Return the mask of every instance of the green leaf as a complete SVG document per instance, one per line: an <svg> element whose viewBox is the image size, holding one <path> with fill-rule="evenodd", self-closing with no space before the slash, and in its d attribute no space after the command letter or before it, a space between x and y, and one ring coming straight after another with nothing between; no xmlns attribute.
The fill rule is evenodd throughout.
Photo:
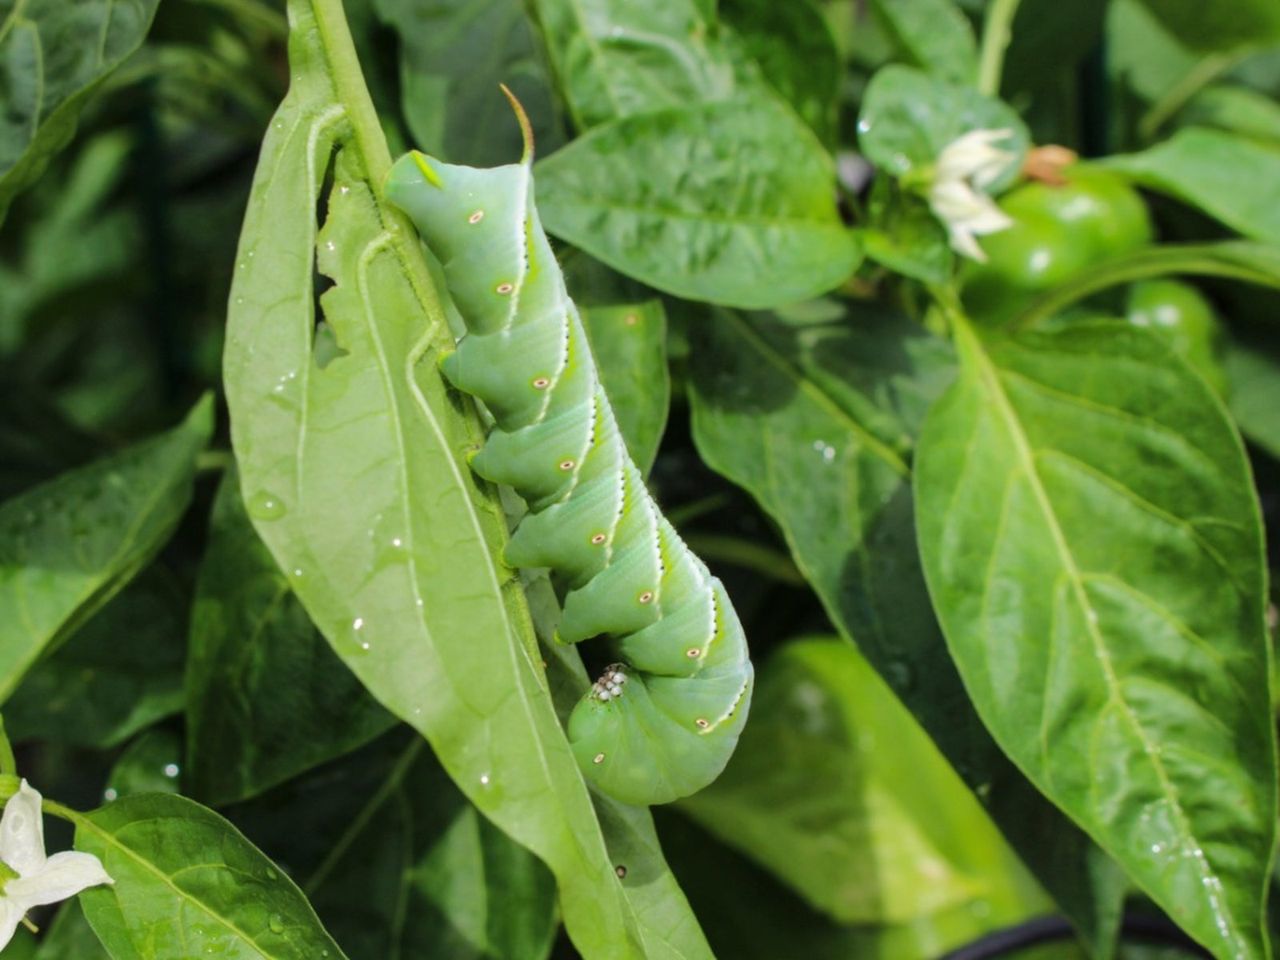
<svg viewBox="0 0 1280 960"><path fill-rule="evenodd" d="M111 960L84 916L79 900L75 899L66 903L59 911L35 954L35 960Z"/></svg>
<svg viewBox="0 0 1280 960"><path fill-rule="evenodd" d="M1192 52L1167 30L1166 25L1140 0L1110 0L1106 22L1107 68L1112 77L1147 102L1157 101L1196 72L1207 58Z"/></svg>
<svg viewBox="0 0 1280 960"><path fill-rule="evenodd" d="M97 86L144 41L159 0L83 0L74 4L53 0L0 0L0 102L6 105L0 121L0 223L14 196L41 176L51 157L65 146L73 136L79 114Z"/></svg>
<svg viewBox="0 0 1280 960"><path fill-rule="evenodd" d="M282 572L254 530L241 500L237 473L229 471L220 486L211 517L208 545L202 559L191 622L187 680L188 792L219 805L243 799L357 747L388 729L395 720L367 693L313 625Z"/></svg>
<svg viewBox="0 0 1280 960"><path fill-rule="evenodd" d="M1260 518L1243 449L1211 392L1158 338L1121 323L1081 325L1057 332L1026 334L988 347L959 319L955 326L962 362L960 378L930 413L918 451L916 488L919 543L934 606L972 700L1001 746L1038 787L1081 824L1186 931L1224 960L1266 957L1261 910L1275 827L1275 761L1268 679Z"/></svg>
<svg viewBox="0 0 1280 960"><path fill-rule="evenodd" d="M793 112L770 95L631 117L597 128L536 166L539 208L547 229L615 268L654 287L681 297L748 307L774 306L826 292L847 278L859 262L859 250L839 218L835 204L834 173L830 157Z"/></svg>
<svg viewBox="0 0 1280 960"><path fill-rule="evenodd" d="M633 460L646 476L653 465L667 420L671 389L666 353L666 316L659 299L640 303L580 308L603 383L615 412L626 446Z"/></svg>
<svg viewBox="0 0 1280 960"><path fill-rule="evenodd" d="M581 132L611 119L728 99L736 88L735 65L719 40L704 4L694 0L665 0L661 3L634 3L623 0L531 0L530 9L539 27L558 84L566 100L575 125Z"/></svg>
<svg viewBox="0 0 1280 960"><path fill-rule="evenodd" d="M134 740L116 761L109 775L104 795L109 800L136 794L151 793L178 793L181 772L182 741L174 731L158 728L146 732Z"/></svg>
<svg viewBox="0 0 1280 960"><path fill-rule="evenodd" d="M1280 244L1280 149L1223 131L1204 128L1183 128L1168 140L1140 153L1111 157L1103 161L1106 166L1126 174L1142 185L1169 195L1200 210L1249 238Z"/></svg>
<svg viewBox="0 0 1280 960"><path fill-rule="evenodd" d="M98 856L115 884L90 889L80 896L88 920L113 957L148 960L186 960L212 954L274 960L315 960L326 957L343 960L345 956L326 932L299 889L222 817L185 798L162 794L140 794L123 799L77 819L76 849Z"/></svg>
<svg viewBox="0 0 1280 960"><path fill-rule="evenodd" d="M671 852L672 865L687 890L718 956L738 960L792 960L937 960L951 945L958 948L978 940L991 929L983 912L986 902L968 903L894 925L840 925L812 908L768 872L746 857L713 839L686 818L660 808L657 816L663 841ZM1020 950L1008 960L1032 960L1032 954ZM1069 960L1083 960L1083 954L1076 953ZM1037 953L1034 960L1048 960Z"/></svg>
<svg viewBox="0 0 1280 960"><path fill-rule="evenodd" d="M388 957L446 957L456 960L503 958L536 960L548 954L556 931L555 886L550 873L531 855L482 818L449 781L420 738L388 757L382 780L367 801L358 795L350 798L347 828L336 839L332 853L306 883L314 904L352 960L384 960Z"/></svg>
<svg viewBox="0 0 1280 960"><path fill-rule="evenodd" d="M1172 33L1188 46L1198 50L1225 50L1242 46L1260 46L1280 41L1280 7L1269 0L1235 0L1228 4L1206 4L1197 0L1141 0L1154 16Z"/></svg>
<svg viewBox="0 0 1280 960"><path fill-rule="evenodd" d="M598 793L592 795L596 812L612 863L646 932L647 956L679 959L712 956L683 893L664 858L649 808L625 805ZM590 687L592 682L573 647L553 641L560 611L546 575L525 575L525 586L547 663L547 675L558 716L564 724L573 708Z"/></svg>
<svg viewBox="0 0 1280 960"><path fill-rule="evenodd" d="M789 330L721 313L692 329L691 395L694 439L707 465L749 491L780 527L796 561L840 632L854 641L932 737L963 779L983 797L995 821L1045 886L1099 952L1105 952L1118 917L1119 892L1104 857L1014 770L980 723L960 683L929 605L914 536L908 465L915 434L928 409L954 375L948 345L900 317L862 308L841 323ZM1043 843L1045 834L1059 838L1053 846Z"/></svg>
<svg viewBox="0 0 1280 960"><path fill-rule="evenodd" d="M1220 84L1205 88L1192 98L1179 116L1180 123L1187 126L1211 127L1267 142L1273 147L1280 146L1280 105L1271 97L1243 86Z"/></svg>
<svg viewBox="0 0 1280 960"><path fill-rule="evenodd" d="M557 878L565 925L578 950L589 957L706 956L706 946L677 889L666 900L681 922L651 931L616 876L581 775L553 708L519 580L497 560L507 535L498 498L469 472L464 456L482 440L477 416L444 385L433 359L453 345L416 236L405 219L381 202L377 188L391 166L335 0L290 3L293 84L268 131L240 243L229 321L225 376L235 446L249 515L304 606L341 658L381 703L429 739L448 773L484 815L546 862ZM313 270L332 280L320 303L337 348L322 366L312 355L316 319ZM324 229L318 233L314 215L335 149ZM672 947L651 944L679 927Z"/></svg>
<svg viewBox="0 0 1280 960"><path fill-rule="evenodd" d="M1233 338L1228 340L1224 355L1224 368L1229 384L1229 407L1238 427L1247 438L1275 457L1280 458L1280 361L1272 351L1255 344Z"/></svg>
<svg viewBox="0 0 1280 960"><path fill-rule="evenodd" d="M971 85L977 77L977 46L970 21L952 0L872 0L871 8L879 24L900 55L908 64L946 81L962 85Z"/></svg>
<svg viewBox="0 0 1280 960"><path fill-rule="evenodd" d="M1154 245L1091 267L1077 274L1034 302L1014 321L1013 326L1028 328L1054 316L1072 304L1090 295L1117 285L1150 278L1175 274L1220 277L1280 289L1280 247L1245 241L1225 241L1216 243Z"/></svg>
<svg viewBox="0 0 1280 960"><path fill-rule="evenodd" d="M0 505L0 703L7 698L44 649L66 638L144 567L166 541L190 501L197 454L204 448L212 428L212 402L207 398L198 403L180 427L115 455L69 472Z"/></svg>
<svg viewBox="0 0 1280 960"><path fill-rule="evenodd" d="M188 615L188 598L162 566L151 566L110 601L51 656L36 664L26 675L4 707L6 725L13 740L40 739L100 748L115 746L149 725L182 709L184 701L182 677L185 654L183 639Z"/></svg>
<svg viewBox="0 0 1280 960"><path fill-rule="evenodd" d="M888 178L875 178L872 183L868 205L869 223L858 231L867 257L900 274L932 284L943 284L949 281L954 270L955 257L948 243L947 231L922 198L899 189Z"/></svg>
<svg viewBox="0 0 1280 960"><path fill-rule="evenodd" d="M971 87L949 84L907 66L891 65L875 72L864 95L858 127L861 150L876 166L899 178L909 175L927 176L944 148L959 137L976 129L1008 129L1012 134L997 145L1010 154L1010 161L990 188L995 193L1017 176L1029 143L1029 135L1020 117L1001 101L984 96Z"/></svg>
<svg viewBox="0 0 1280 960"><path fill-rule="evenodd" d="M817 907L840 922L884 926L903 924L967 905L994 927L1010 924L1049 906L972 795L918 725L851 644L836 638L809 638L786 644L761 670L754 702L755 712L724 775L704 791L678 804L713 834L756 859Z"/></svg>
<svg viewBox="0 0 1280 960"><path fill-rule="evenodd" d="M512 162L522 154L521 132L497 86L504 82L519 99L530 118L539 152L550 153L564 140L549 81L538 58L531 26L519 0L374 0L378 17L399 35L399 66L402 108L407 125L419 148L455 163L487 167Z"/></svg>
<svg viewBox="0 0 1280 960"><path fill-rule="evenodd" d="M743 56L755 62L768 82L813 130L824 144L834 144L842 66L834 39L821 10L810 0L791 0L783 4L768 0L733 0L722 5L721 13L725 23L733 28Z"/></svg>

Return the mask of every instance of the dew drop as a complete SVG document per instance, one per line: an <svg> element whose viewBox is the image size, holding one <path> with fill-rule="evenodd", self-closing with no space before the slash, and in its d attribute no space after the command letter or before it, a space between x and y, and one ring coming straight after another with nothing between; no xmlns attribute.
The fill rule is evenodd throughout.
<svg viewBox="0 0 1280 960"><path fill-rule="evenodd" d="M352 623L352 629L358 631L364 628L364 621L362 617L356 617Z"/></svg>
<svg viewBox="0 0 1280 960"><path fill-rule="evenodd" d="M487 773L480 776L480 782L482 786L488 786L490 783L490 777Z"/></svg>
<svg viewBox="0 0 1280 960"><path fill-rule="evenodd" d="M179 775L180 769L176 763L169 763L164 766L163 772L166 777L170 779L174 779Z"/></svg>
<svg viewBox="0 0 1280 960"><path fill-rule="evenodd" d="M268 924L270 931L276 934L283 934L285 927L283 921L280 915L274 913L270 918Z"/></svg>
<svg viewBox="0 0 1280 960"><path fill-rule="evenodd" d="M615 873L619 879L624 879L627 874L627 868L623 865L618 865L615 869Z"/></svg>
<svg viewBox="0 0 1280 960"><path fill-rule="evenodd" d="M115 788L109 787L103 791L104 801L110 802L116 800L118 797L118 792Z"/></svg>
<svg viewBox="0 0 1280 960"><path fill-rule="evenodd" d="M601 764L605 759L605 753L601 752L593 756L593 764Z"/></svg>
<svg viewBox="0 0 1280 960"><path fill-rule="evenodd" d="M278 879L278 874L276 870L272 868L268 868L266 871L266 879L270 881L274 881Z"/></svg>
<svg viewBox="0 0 1280 960"><path fill-rule="evenodd" d="M246 505L249 513L253 518L261 520L275 520L285 516L286 508L280 499L267 491L259 491L249 498Z"/></svg>

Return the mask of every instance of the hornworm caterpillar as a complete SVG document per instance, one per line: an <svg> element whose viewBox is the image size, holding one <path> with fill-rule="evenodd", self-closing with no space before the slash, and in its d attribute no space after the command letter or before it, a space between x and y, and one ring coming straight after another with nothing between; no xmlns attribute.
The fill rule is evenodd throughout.
<svg viewBox="0 0 1280 960"><path fill-rule="evenodd" d="M400 159L389 174L386 196L406 212L442 265L447 285L468 331L440 366L451 384L483 401L497 424L470 465L484 479L512 486L530 505L505 551L512 567L550 567L567 589L558 639L569 643L607 634L621 662L610 666L572 711L567 733L585 777L605 793L629 804L664 803L695 792L717 777L730 757L746 719L754 676L743 630L721 582L693 555L656 505L623 442L580 320L534 206L531 133L523 112L512 98L527 144L520 163L488 169L451 165L415 152Z"/></svg>

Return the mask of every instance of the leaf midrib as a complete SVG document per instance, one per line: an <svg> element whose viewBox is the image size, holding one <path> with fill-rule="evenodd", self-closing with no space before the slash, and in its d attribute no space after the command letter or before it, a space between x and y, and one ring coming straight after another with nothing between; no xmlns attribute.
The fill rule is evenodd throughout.
<svg viewBox="0 0 1280 960"><path fill-rule="evenodd" d="M1172 809L1184 849L1199 849L1177 793L1159 756L1157 745L1152 742L1134 710L1124 698L1111 656L1098 626L1098 616L1089 601L1081 574L1036 466L1035 455L1021 422L1001 383L997 369L967 321L958 315L955 319L956 340L963 356L971 358L973 367L992 402L992 407L1008 430L1023 475L1037 502L1072 592L1081 611L1096 659L1103 672L1108 691L1108 700L1118 707L1140 742L1163 795ZM1230 931L1230 942L1244 944L1228 905L1210 891L1207 895L1221 927ZM1204 857L1193 857L1207 892L1222 883Z"/></svg>
<svg viewBox="0 0 1280 960"><path fill-rule="evenodd" d="M176 885L170 875L161 870L158 866L129 847L113 833L100 826L87 815L76 818L77 827L87 829L100 837L103 841L152 874L172 890L176 897L195 906L214 921L232 932L253 949L265 960L279 960L280 955L266 953L252 937L213 908ZM184 819L179 817L159 815L130 821L125 826L133 826L145 823ZM336 948L338 960L343 960L345 955L320 927L321 934ZM318 918L312 910L312 918L319 924ZM186 925L180 923L180 927L185 933ZM229 867L226 863L211 866Z"/></svg>

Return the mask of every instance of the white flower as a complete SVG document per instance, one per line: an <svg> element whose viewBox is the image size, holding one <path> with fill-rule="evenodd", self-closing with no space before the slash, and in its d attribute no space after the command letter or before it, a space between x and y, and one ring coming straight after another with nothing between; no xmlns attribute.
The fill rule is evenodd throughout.
<svg viewBox="0 0 1280 960"><path fill-rule="evenodd" d="M974 130L959 137L943 149L935 166L934 177L928 196L931 211L947 226L950 244L958 253L983 263L988 259L974 237L1000 231L1012 225L1012 221L984 191L1001 173L1014 155L997 148L992 144L1011 136L1012 130Z"/></svg>
<svg viewBox="0 0 1280 960"><path fill-rule="evenodd" d="M0 951L6 947L29 909L66 899L91 886L113 882L97 857L91 854L71 851L61 852L46 858L44 846L41 794L22 780L18 793L9 799L0 818Z"/></svg>

